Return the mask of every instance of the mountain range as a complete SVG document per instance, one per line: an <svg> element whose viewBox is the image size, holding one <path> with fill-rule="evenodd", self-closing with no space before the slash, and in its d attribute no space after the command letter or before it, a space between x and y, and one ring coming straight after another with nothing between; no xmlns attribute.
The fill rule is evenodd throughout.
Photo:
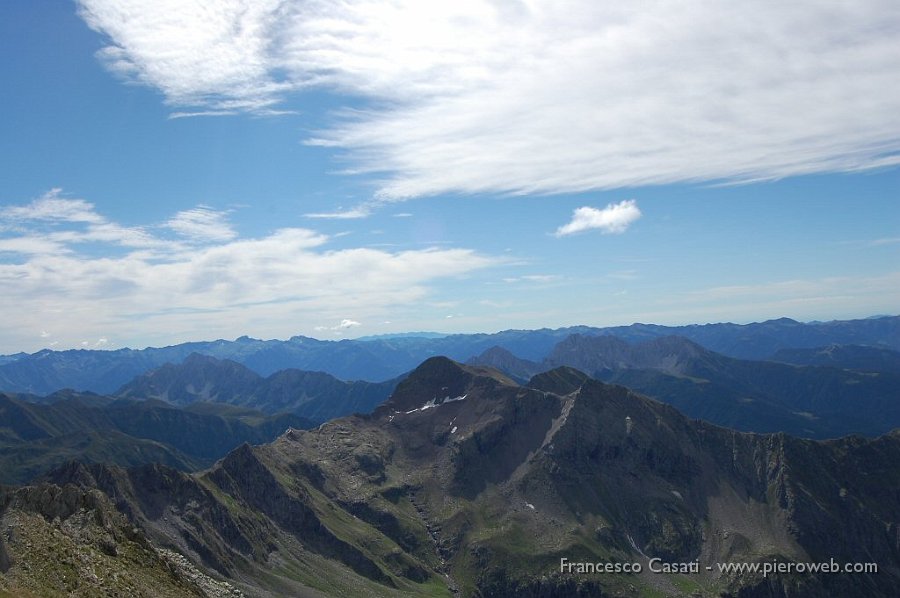
<svg viewBox="0 0 900 598"><path fill-rule="evenodd" d="M725 323L671 327L645 324L605 328L577 327L534 330L510 330L493 334L457 334L445 336L371 338L367 340L324 341L298 336L285 340L260 340L244 337L235 340L186 343L169 347L144 349L43 351L31 354L22 353L0 357L0 390L45 395L64 388L110 394L137 376L167 363L178 364L193 353L236 361L264 377L285 369L324 372L342 380L385 381L404 374L429 357L441 355L463 362L496 345L525 360L542 361L558 343L574 333L584 336L608 335L633 343L668 336L681 336L717 353L741 359L768 359L781 349L813 348L836 344L862 345L900 351L900 315L857 320L801 323L787 318L743 325Z"/></svg>
<svg viewBox="0 0 900 598"><path fill-rule="evenodd" d="M377 383L358 381L345 382L323 372L312 372L293 369L282 370L264 378L243 365L230 360L222 360L194 353L179 364L166 364L139 376L116 391L115 396L123 398L156 399L183 406L199 401L230 404L255 409L268 414L292 413L319 423L356 412L367 413L386 400L397 384L398 379Z"/></svg>
<svg viewBox="0 0 900 598"><path fill-rule="evenodd" d="M831 345L828 349L780 351L781 360L806 361L825 365L795 365L773 361L737 359L713 352L682 337L659 337L633 344L609 335L591 336L574 334L559 342L541 363L520 359L500 347L494 347L466 363L497 368L520 382L540 372L562 366L572 367L601 380L618 383L674 406L687 415L744 431L765 432L780 431L811 438L829 438L855 433L873 436L886 433L900 426L900 372L892 366L900 353L880 348ZM847 366L861 366L869 365L858 371ZM816 356L829 355L829 360ZM874 358L866 363L866 355Z"/></svg>
<svg viewBox="0 0 900 598"><path fill-rule="evenodd" d="M153 595L147 585L156 584L169 595L418 596L562 597L581 596L888 597L900 586L900 433L814 442L782 434L743 433L685 417L670 406L563 366L539 374L523 385L496 371L435 357L418 366L372 414L342 417L310 430L289 430L267 445L238 447L206 471L189 474L159 464L134 467L72 463L53 471L29 488L4 492L0 505L6 531L0 542L6 588L52 587L83 594L113 592L124 578L107 574L126 558L136 559L136 573L127 579L132 595ZM872 562L878 573L720 573L717 563L826 562ZM643 564L639 574L580 574L560 568L562 558L572 562ZM59 544L40 543L40 554L61 554L63 559L35 566L36 529L59 536ZM649 572L651 557L666 563L697 563L697 572ZM105 575L76 575L85 562ZM183 554L186 566L166 566Z"/></svg>
<svg viewBox="0 0 900 598"><path fill-rule="evenodd" d="M286 342L241 339L135 351L49 351L0 357L0 429L0 483L29 485L0 488L0 596L141 595L145 596L444 596L554 598L566 596L722 596L748 598L894 596L900 580L900 317L851 321L803 324L785 319L748 325L658 326L511 331L490 335L402 336L331 342L295 337ZM719 570L720 563L775 563L868 562L879 572L826 574ZM640 573L590 575L560 568L561 558L571 563L639 563ZM651 573L651 563L684 563L697 569Z"/></svg>
<svg viewBox="0 0 900 598"><path fill-rule="evenodd" d="M71 460L128 465L159 463L181 470L194 471L208 466L244 442L261 443L268 442L290 428L307 428L314 425L310 420L291 414L268 416L254 410L210 403L196 403L183 409L158 400L125 400L69 392L47 397L39 404L0 393L0 483L11 484L26 482L52 468Z"/></svg>

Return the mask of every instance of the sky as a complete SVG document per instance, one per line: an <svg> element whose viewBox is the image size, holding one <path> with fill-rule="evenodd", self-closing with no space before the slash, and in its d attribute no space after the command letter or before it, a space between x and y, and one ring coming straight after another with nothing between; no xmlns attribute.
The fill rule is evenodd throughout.
<svg viewBox="0 0 900 598"><path fill-rule="evenodd" d="M489 332L514 328L760 321L784 316L807 322L899 313L900 297L900 4L893 0L766 2L596 2L589 0L322 1L318 0L10 0L0 7L0 354L49 349L144 347L243 336L284 339L296 335L335 339L412 331Z"/></svg>

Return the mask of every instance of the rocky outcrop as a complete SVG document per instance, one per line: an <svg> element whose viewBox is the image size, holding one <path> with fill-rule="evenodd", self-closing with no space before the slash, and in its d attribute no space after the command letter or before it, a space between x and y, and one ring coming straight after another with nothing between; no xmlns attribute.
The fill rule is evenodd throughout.
<svg viewBox="0 0 900 598"><path fill-rule="evenodd" d="M239 598L243 594L227 582L212 580L208 575L189 567L177 567L173 563L182 556L174 552L158 550L142 532L117 511L104 493L96 489L87 489L68 484L63 486L41 484L17 489L0 489L0 522L3 530L0 536L0 594L45 596L98 595L160 596L165 597L199 596Z"/></svg>

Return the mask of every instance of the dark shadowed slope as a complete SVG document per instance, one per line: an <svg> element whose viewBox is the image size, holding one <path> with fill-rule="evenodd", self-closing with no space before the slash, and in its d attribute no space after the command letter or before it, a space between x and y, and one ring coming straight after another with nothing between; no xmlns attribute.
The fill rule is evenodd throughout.
<svg viewBox="0 0 900 598"><path fill-rule="evenodd" d="M294 415L267 416L252 410L239 411L207 403L197 410L184 410L159 401L108 400L99 406L97 397L87 397L86 401L75 395L47 404L33 404L0 394L0 483L21 483L72 459L90 462L114 463L127 466L153 462L184 470L195 470L209 465L243 442L262 443L272 440L287 429L311 427L311 421Z"/></svg>

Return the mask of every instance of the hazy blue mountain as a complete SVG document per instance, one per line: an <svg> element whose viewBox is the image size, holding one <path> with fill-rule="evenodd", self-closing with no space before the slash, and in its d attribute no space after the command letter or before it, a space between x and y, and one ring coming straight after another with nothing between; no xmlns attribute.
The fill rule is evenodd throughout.
<svg viewBox="0 0 900 598"><path fill-rule="evenodd" d="M13 362L24 357L28 357L28 353L20 352L15 354L9 355L0 355L0 365Z"/></svg>
<svg viewBox="0 0 900 598"><path fill-rule="evenodd" d="M191 354L196 353L238 362L264 377L285 369L325 372L342 380L381 381L391 379L411 370L430 356L443 355L459 361L466 361L495 346L506 350L521 359L541 362L559 342L573 334L585 336L614 336L630 343L676 334L724 355L747 359L767 358L782 349L819 347L831 344L860 344L900 351L900 316L878 318L846 321L803 323L785 319L742 325L724 323L673 327L643 324L608 328L575 327L552 330L511 330L490 334L455 334L432 339L418 336L332 341L324 341L298 336L285 340L261 340L244 337L231 341L220 340L138 350L101 351L97 350L42 351L0 363L0 390L46 395L62 388L93 391L103 394L111 393L136 376L167 363L178 364Z"/></svg>
<svg viewBox="0 0 900 598"><path fill-rule="evenodd" d="M824 347L792 349L781 349L772 356L769 360L798 365L828 366L861 371L870 371L900 373L900 352L880 347L832 344Z"/></svg>
<svg viewBox="0 0 900 598"><path fill-rule="evenodd" d="M201 400L252 408L268 414L291 413L319 422L353 413L369 413L388 397L396 385L396 379L378 383L359 381L345 382L323 372L310 372L293 369L282 370L264 378L239 363L198 354L192 354L180 364L166 364L137 377L117 391L116 395L123 398L156 399L179 405L188 405Z"/></svg>
<svg viewBox="0 0 900 598"><path fill-rule="evenodd" d="M486 350L479 355L464 362L468 365L486 366L494 368L506 374L516 381L522 383L528 380L534 375L548 369L540 363L519 358L509 351L501 347L495 346Z"/></svg>
<svg viewBox="0 0 900 598"><path fill-rule="evenodd" d="M598 379L623 385L674 406L687 415L741 430L759 432L785 432L810 438L829 438L854 433L875 436L900 426L900 374L889 371L867 372L820 366L797 366L766 361L738 359L719 354L681 337L658 337L633 344L614 336L592 336L575 334L558 343L542 363L527 362L507 353L493 351L472 359L469 363L494 367L519 379L561 366L572 367Z"/></svg>
<svg viewBox="0 0 900 598"><path fill-rule="evenodd" d="M664 336L681 336L709 349L728 356L749 359L765 359L784 348L810 348L833 344L856 344L877 346L900 351L900 315L856 320L802 323L788 318L784 318L742 325L727 323L721 323L672 327L640 324L602 329L603 334L609 334L633 342Z"/></svg>

